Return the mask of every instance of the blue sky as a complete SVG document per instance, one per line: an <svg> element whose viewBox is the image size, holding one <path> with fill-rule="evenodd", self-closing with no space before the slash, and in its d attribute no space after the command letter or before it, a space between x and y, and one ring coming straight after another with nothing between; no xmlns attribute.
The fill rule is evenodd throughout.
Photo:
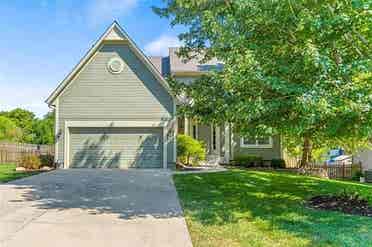
<svg viewBox="0 0 372 247"><path fill-rule="evenodd" d="M36 113L39 118L47 112L48 108L44 101L49 94L77 63L85 53L113 21L117 20L146 54L151 55L165 55L168 46L179 46L177 35L182 31L182 27L171 28L167 19L162 19L152 12L151 6L161 6L163 1L151 0L6 0L1 0L0 5L0 51L1 56L0 63L0 110L8 110L18 107L26 108Z"/></svg>

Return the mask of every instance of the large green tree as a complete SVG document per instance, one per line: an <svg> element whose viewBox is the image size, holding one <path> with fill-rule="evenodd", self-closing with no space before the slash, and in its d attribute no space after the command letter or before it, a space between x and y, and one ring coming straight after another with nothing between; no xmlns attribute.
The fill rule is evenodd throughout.
<svg viewBox="0 0 372 247"><path fill-rule="evenodd" d="M338 1L334 0L212 0L165 0L165 6L153 7L156 13L171 20L171 25L184 25L188 29L179 36L184 45L179 55L189 58L197 55L203 57L203 62L215 56L224 63L223 71L215 71L202 77L190 86L183 85L175 87L176 91L193 99L190 104L186 104L180 109L185 113L198 118L202 121L229 122L238 130L248 135L258 135L279 134L303 144L302 164L306 164L311 158L311 145L319 146L329 143L334 145L339 144L351 138L364 140L371 135L372 121L371 43L372 31L371 2L367 0Z"/></svg>
<svg viewBox="0 0 372 247"><path fill-rule="evenodd" d="M6 117L12 120L16 125L16 126L22 130L22 136L20 140L21 142L30 143L32 142L33 138L33 126L35 119L35 114L32 112L24 109L18 108L15 109L10 111L2 112L0 114L1 115Z"/></svg>
<svg viewBox="0 0 372 247"><path fill-rule="evenodd" d="M26 143L39 144L54 144L54 112L47 113L44 117L40 119L35 117L35 115L33 112L19 108L10 111L6 111L0 112L1 121L0 122L0 139L5 139L10 141L14 141Z"/></svg>
<svg viewBox="0 0 372 247"><path fill-rule="evenodd" d="M53 112L49 112L41 119L37 119L34 121L33 130L33 140L32 142L36 144L54 144L54 129L55 113Z"/></svg>
<svg viewBox="0 0 372 247"><path fill-rule="evenodd" d="M16 125L12 120L4 116L0 116L0 141L16 141L16 142L20 140L22 136L22 131Z"/></svg>

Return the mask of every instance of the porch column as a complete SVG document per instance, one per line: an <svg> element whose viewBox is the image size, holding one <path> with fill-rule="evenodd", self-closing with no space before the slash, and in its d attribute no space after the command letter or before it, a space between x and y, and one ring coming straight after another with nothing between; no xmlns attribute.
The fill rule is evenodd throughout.
<svg viewBox="0 0 372 247"><path fill-rule="evenodd" d="M224 129L225 134L225 138L224 147L225 151L224 154L224 158L226 163L230 162L230 144L231 146L230 139L230 127L229 123L225 123L225 131Z"/></svg>
<svg viewBox="0 0 372 247"><path fill-rule="evenodd" d="M184 134L188 136L189 136L189 122L190 122L188 117L185 116L184 119Z"/></svg>

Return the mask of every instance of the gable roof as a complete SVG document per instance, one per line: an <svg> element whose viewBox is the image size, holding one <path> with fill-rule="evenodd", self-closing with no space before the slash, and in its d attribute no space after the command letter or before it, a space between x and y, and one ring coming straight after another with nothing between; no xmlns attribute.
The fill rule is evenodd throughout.
<svg viewBox="0 0 372 247"><path fill-rule="evenodd" d="M169 76L170 72L169 55L168 57L156 56L148 56L148 57L151 62L158 70L162 75L164 77L165 77Z"/></svg>
<svg viewBox="0 0 372 247"><path fill-rule="evenodd" d="M160 83L172 97L174 100L175 98L170 89L169 85L157 69L151 62L148 58L135 43L129 36L125 31L119 24L118 22L114 21L106 31L101 36L88 51L79 62L73 69L57 87L50 95L45 101L49 106L52 105L55 100L71 82L75 76L84 66L100 47L104 41L124 41L128 42L130 48L134 53L145 65Z"/></svg>
<svg viewBox="0 0 372 247"><path fill-rule="evenodd" d="M162 71L162 61L163 57L161 56L150 56L148 57L151 62L161 74Z"/></svg>
<svg viewBox="0 0 372 247"><path fill-rule="evenodd" d="M178 51L179 53L179 47L170 47L169 49L170 71L172 74L185 74L199 75L207 72L213 70L221 70L223 66L223 62L219 61L218 59L214 58L204 63L200 63L200 61L202 57L200 56L190 59L186 61L177 54Z"/></svg>

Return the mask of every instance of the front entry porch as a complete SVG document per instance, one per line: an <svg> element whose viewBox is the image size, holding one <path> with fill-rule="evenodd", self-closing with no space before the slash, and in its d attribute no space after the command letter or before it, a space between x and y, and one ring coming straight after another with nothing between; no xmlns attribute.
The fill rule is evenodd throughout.
<svg viewBox="0 0 372 247"><path fill-rule="evenodd" d="M207 152L207 156L204 165L216 165L227 162L229 161L230 153L230 138L229 130L228 126L222 126L210 124L205 124L199 123L193 119L189 118L182 118L178 118L178 133L187 135L192 137L197 140L202 141L205 145Z"/></svg>

